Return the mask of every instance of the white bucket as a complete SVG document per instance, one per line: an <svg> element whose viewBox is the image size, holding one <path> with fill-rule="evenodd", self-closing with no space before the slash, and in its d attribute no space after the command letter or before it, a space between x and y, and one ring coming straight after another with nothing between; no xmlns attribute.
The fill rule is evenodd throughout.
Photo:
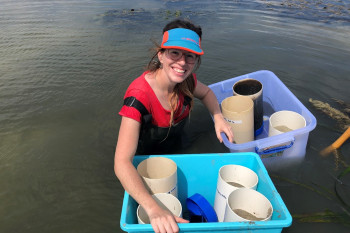
<svg viewBox="0 0 350 233"><path fill-rule="evenodd" d="M224 222L231 222L252 221L266 221L271 219L273 211L273 208L270 201L262 194L255 190L245 188L241 188L234 191L230 194L227 200L226 210L225 213Z"/></svg>
<svg viewBox="0 0 350 233"><path fill-rule="evenodd" d="M296 112L284 110L285 111L279 111L274 113L270 116L269 123L269 136L272 136L280 134L294 130L305 127L306 126L306 122L304 117L297 113Z"/></svg>
<svg viewBox="0 0 350 233"><path fill-rule="evenodd" d="M137 170L139 174L142 178L144 182L146 187L151 194L162 193L168 193L174 195L176 198L178 194L177 179L177 167L176 163L172 160L164 157L152 157L143 161L137 166Z"/></svg>
<svg viewBox="0 0 350 233"><path fill-rule="evenodd" d="M164 193L159 193L152 195L152 196L158 204L161 207L168 210L176 216L178 217L182 217L182 206L180 202L177 198L170 194ZM149 224L150 222L149 218L146 212L143 207L139 205L137 209L137 213L138 223L141 224Z"/></svg>
<svg viewBox="0 0 350 233"><path fill-rule="evenodd" d="M237 144L249 142L254 140L254 102L250 97L237 95L238 96L232 96L225 99L221 102L222 113L225 119L231 126L234 134L234 140Z"/></svg>
<svg viewBox="0 0 350 233"><path fill-rule="evenodd" d="M258 182L258 177L256 173L250 169L246 167L238 165L226 165L220 168L219 173L217 184L216 194L215 195L214 208L218 217L218 222L222 222L224 218L227 199L230 193L235 190L243 187L251 189L256 189Z"/></svg>

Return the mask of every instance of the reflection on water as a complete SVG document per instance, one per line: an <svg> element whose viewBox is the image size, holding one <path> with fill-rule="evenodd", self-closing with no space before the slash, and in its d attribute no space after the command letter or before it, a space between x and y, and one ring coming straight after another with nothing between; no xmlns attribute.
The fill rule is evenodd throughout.
<svg viewBox="0 0 350 233"><path fill-rule="evenodd" d="M291 213L296 216L323 213L327 208L334 213L344 214L344 205L328 192L332 193L335 185L345 203L349 203L349 175L339 176L349 162L349 143L345 143L339 150L336 166L333 154L322 158L317 153L341 136L336 122L307 102L309 98L320 100L340 109L337 100L349 103L349 66L350 52L349 1L318 0L252 1L203 0L198 8L198 1L165 1L161 0L129 1L14 1L1 0L0 16L0 49L1 53L0 68L0 216L0 232L120 232L119 221L124 190L115 177L113 170L113 158L120 118L117 114L121 106L124 92L131 81L140 75L149 58L148 49L153 45L151 39L160 40L161 30L166 22L178 16L190 19L203 27L203 45L205 52L197 77L203 82L209 84L258 70L272 70L298 98L318 119L318 127L310 133L305 161L302 165L271 175L277 188ZM227 148L217 142L211 119L206 109L197 101L191 117L191 146L182 153L204 153L227 152ZM304 232L308 230L322 232L348 232L341 221L324 224L299 222L297 217L292 225L282 232Z"/></svg>

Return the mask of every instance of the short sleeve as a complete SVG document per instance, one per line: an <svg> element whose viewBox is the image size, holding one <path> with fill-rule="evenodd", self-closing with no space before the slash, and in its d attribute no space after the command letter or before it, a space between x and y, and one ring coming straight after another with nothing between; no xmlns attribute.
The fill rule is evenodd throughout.
<svg viewBox="0 0 350 233"><path fill-rule="evenodd" d="M123 105L119 113L119 115L133 119L141 123L142 121L142 115L138 109L132 106L127 106L123 104ZM145 93L141 90L135 89L130 89L132 90L127 90L127 91L124 97L124 101L127 97L134 97L146 107L147 110L148 103L148 99Z"/></svg>

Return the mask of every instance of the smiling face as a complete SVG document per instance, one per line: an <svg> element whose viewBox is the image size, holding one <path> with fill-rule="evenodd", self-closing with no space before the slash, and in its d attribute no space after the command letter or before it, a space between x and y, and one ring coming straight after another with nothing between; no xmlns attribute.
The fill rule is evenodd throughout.
<svg viewBox="0 0 350 233"><path fill-rule="evenodd" d="M184 81L192 72L195 66L198 59L197 55L183 50L175 49L167 49L158 53L158 58L162 65L162 69L168 78L171 83L180 83Z"/></svg>

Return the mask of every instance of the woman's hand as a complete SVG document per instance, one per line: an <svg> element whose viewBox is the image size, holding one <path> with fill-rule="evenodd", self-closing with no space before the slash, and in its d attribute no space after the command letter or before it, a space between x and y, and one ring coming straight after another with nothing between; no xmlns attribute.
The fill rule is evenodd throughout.
<svg viewBox="0 0 350 233"><path fill-rule="evenodd" d="M214 120L216 135L219 140L221 144L223 140L220 132L224 132L230 142L233 142L234 135L233 134L232 128L227 121L226 121L221 113L214 115Z"/></svg>
<svg viewBox="0 0 350 233"><path fill-rule="evenodd" d="M197 81L197 85L194 91L194 95L195 97L200 99L207 108L213 117L214 119L215 129L217 137L219 140L221 144L223 140L221 136L221 132L224 132L230 142L233 142L233 132L231 127L224 118L221 112L221 110L217 99L214 93L210 88L199 81Z"/></svg>
<svg viewBox="0 0 350 233"><path fill-rule="evenodd" d="M148 215L154 231L158 233L171 233L180 232L177 223L188 223L189 221L175 216L169 211L162 209L152 197L144 185L144 184L135 167L132 162L137 146L140 128L140 123L130 118L122 117L122 122L120 128L118 140L115 155L115 165L114 167L116 175L127 192L134 198L137 203L141 204L146 211Z"/></svg>
<svg viewBox="0 0 350 233"><path fill-rule="evenodd" d="M179 217L173 215L170 211L166 210L163 209L158 206L154 206L155 208L150 212L149 216L150 222L153 228L156 233L175 233L179 232L179 229L177 223L188 223L189 221Z"/></svg>

